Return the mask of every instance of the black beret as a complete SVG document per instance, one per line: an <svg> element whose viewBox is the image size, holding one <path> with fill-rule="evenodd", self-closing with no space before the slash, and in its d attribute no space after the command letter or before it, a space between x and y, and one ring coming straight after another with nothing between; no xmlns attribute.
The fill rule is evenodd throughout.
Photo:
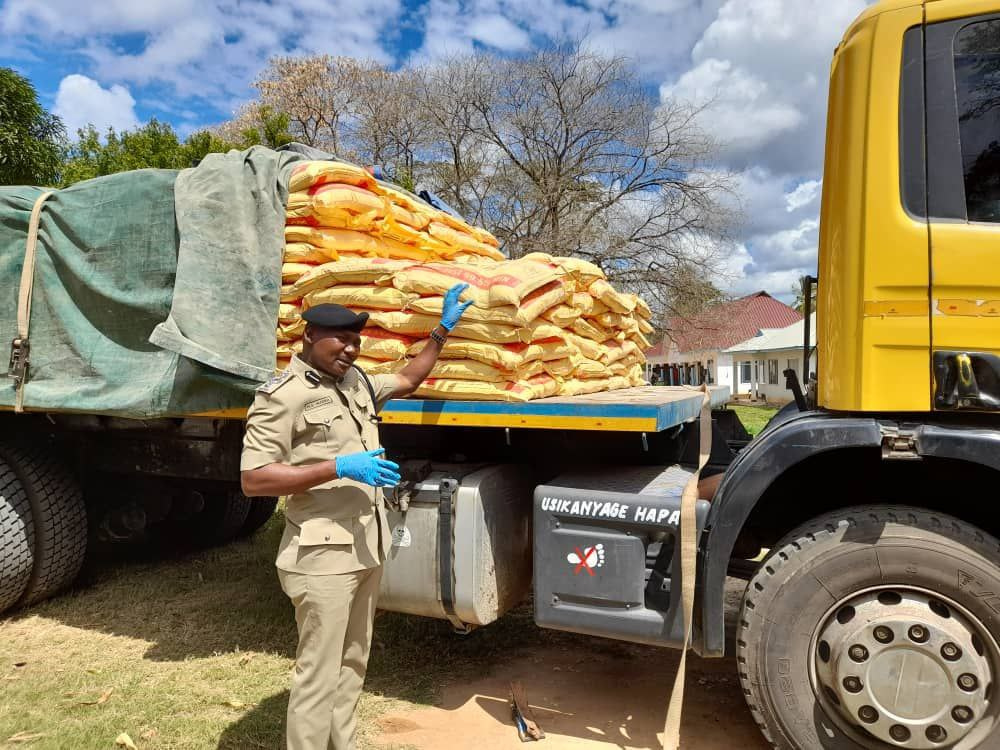
<svg viewBox="0 0 1000 750"><path fill-rule="evenodd" d="M362 331L368 320L369 314L365 312L356 314L347 308L338 304L321 304L306 310L301 317L308 323L323 327L343 330Z"/></svg>

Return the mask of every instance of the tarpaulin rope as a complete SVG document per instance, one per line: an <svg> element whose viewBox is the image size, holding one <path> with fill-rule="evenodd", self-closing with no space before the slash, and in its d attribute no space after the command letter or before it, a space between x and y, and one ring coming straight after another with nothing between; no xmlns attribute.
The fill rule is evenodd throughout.
<svg viewBox="0 0 1000 750"><path fill-rule="evenodd" d="M697 557L697 517L698 483L701 472L707 463L711 452L711 435L712 427L709 389L704 384L701 388L703 396L699 425L699 453L698 468L686 484L682 495L680 521L681 595L684 621L684 638L680 660L665 719L663 744L664 750L678 750L680 742L680 731L684 694L687 653L691 638L695 592Z"/></svg>
<svg viewBox="0 0 1000 750"><path fill-rule="evenodd" d="M41 212L44 203L55 191L48 191L41 194L34 203L30 217L25 253L20 282L17 311L17 339L13 342L12 363L12 370L14 370L15 357L19 358L19 367L14 371L16 392L15 401L15 412L22 412L24 407L24 388L28 373L29 333L32 291L34 282L37 241Z"/></svg>

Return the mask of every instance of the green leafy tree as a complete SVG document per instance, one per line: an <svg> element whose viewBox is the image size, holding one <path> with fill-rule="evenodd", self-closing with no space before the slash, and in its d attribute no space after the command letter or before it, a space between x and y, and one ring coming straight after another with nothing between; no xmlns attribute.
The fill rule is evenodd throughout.
<svg viewBox="0 0 1000 750"><path fill-rule="evenodd" d="M124 131L120 133L109 127L103 144L96 128L92 124L78 131L78 140L70 147L63 171L63 184L68 185L82 180L119 172L145 168L179 169L189 165L185 160L187 153L170 125L154 119L145 125L133 131Z"/></svg>
<svg viewBox="0 0 1000 750"><path fill-rule="evenodd" d="M65 129L60 118L46 111L38 102L37 93L30 81L9 68L0 68L0 184L51 185L58 180Z"/></svg>

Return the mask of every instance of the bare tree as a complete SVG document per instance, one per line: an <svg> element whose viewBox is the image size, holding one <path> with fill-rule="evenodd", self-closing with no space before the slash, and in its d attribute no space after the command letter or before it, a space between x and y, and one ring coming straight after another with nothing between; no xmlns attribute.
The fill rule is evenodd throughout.
<svg viewBox="0 0 1000 750"><path fill-rule="evenodd" d="M273 57L253 85L260 93L260 101L274 110L288 115L292 132L303 143L339 153L345 121L352 111L358 77L369 63L351 58L319 55L303 57Z"/></svg>
<svg viewBox="0 0 1000 750"><path fill-rule="evenodd" d="M717 148L696 125L699 110L681 101L661 101L644 87L627 59L593 53L580 44L568 44L514 59L478 53L393 72L374 62L330 57L274 58L257 83L262 103L289 116L292 133L306 142L367 163L394 166L406 187L427 186L471 221L492 230L512 258L534 251L584 257L599 265L613 281L645 296L660 316L686 313L719 297L716 284L735 217L728 207L729 176L709 168Z"/></svg>

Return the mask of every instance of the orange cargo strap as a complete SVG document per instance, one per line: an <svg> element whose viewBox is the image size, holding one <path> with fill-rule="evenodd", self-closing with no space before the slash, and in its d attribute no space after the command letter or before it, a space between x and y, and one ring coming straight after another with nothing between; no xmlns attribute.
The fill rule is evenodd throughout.
<svg viewBox="0 0 1000 750"><path fill-rule="evenodd" d="M696 508L698 497L698 483L701 472L707 463L711 452L711 432L712 428L709 389L704 384L701 388L703 396L699 425L699 454L698 469L689 479L682 494L679 536L681 559L681 594L684 622L684 640L679 664L669 702L664 728L663 750L677 750L680 743L680 730L685 682L686 658L691 636L695 591L697 556L697 521Z"/></svg>
<svg viewBox="0 0 1000 750"><path fill-rule="evenodd" d="M24 261L20 281L17 310L17 336L12 342L8 375L14 379L15 395L15 412L23 412L25 382L28 376L30 348L29 341L29 331L31 303L35 266L37 241L41 210L45 201L52 195L54 191L48 191L41 194L34 203L29 223Z"/></svg>

